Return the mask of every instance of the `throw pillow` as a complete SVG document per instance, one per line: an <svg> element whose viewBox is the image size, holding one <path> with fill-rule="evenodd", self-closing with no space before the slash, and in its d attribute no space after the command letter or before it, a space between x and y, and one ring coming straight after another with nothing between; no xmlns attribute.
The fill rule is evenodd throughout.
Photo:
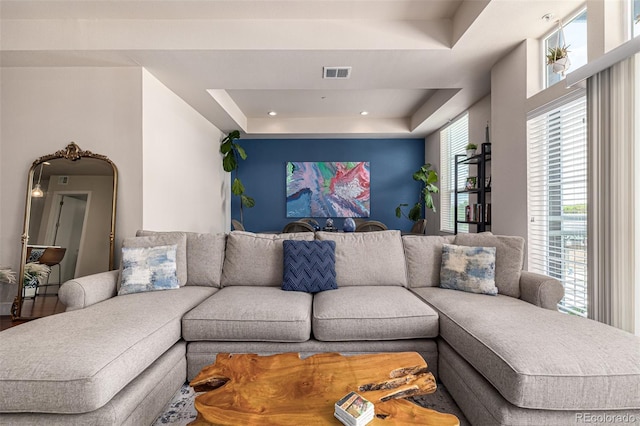
<svg viewBox="0 0 640 426"><path fill-rule="evenodd" d="M337 289L337 285L335 265L335 241L307 241L285 240L283 243L284 267L282 290L316 293L327 290Z"/></svg>
<svg viewBox="0 0 640 426"><path fill-rule="evenodd" d="M524 238L517 236L508 236L494 235L490 232L486 232L477 234L471 233L460 233L456 235L454 242L457 245L478 247L479 246L496 248L496 275L495 280L499 293L516 298L520 298L520 276L523 265L524 253Z"/></svg>
<svg viewBox="0 0 640 426"><path fill-rule="evenodd" d="M186 249L187 244L186 236L183 232L182 234L158 234L151 236L125 238L122 243L122 248L141 248L172 245L177 245L177 252L176 257L178 281L180 286L184 286L186 283L188 278L187 274Z"/></svg>
<svg viewBox="0 0 640 426"><path fill-rule="evenodd" d="M440 275L440 287L444 288L491 295L497 295L498 290L495 284L495 269L496 247L478 247L460 246L448 244L443 244L442 249L442 261Z"/></svg>
<svg viewBox="0 0 640 426"><path fill-rule="evenodd" d="M139 248L128 248L124 247L122 250L122 261L121 286L118 292L118 295L179 288L176 263L177 251L177 245L172 245L168 246L143 247Z"/></svg>

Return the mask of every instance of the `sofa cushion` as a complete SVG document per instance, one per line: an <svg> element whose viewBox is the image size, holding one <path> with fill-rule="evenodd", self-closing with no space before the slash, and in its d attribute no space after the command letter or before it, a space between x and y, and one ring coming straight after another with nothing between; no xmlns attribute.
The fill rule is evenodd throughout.
<svg viewBox="0 0 640 426"><path fill-rule="evenodd" d="M224 288L185 315L182 321L183 329L183 338L188 341L214 340L221 341L254 341L299 342L309 340L311 331L311 311L312 295L307 293L284 291L278 288L259 286L233 286Z"/></svg>
<svg viewBox="0 0 640 426"><path fill-rule="evenodd" d="M473 247L444 244L442 250L442 261L440 283L440 287L451 289L491 295L496 295L498 291L495 285L495 255L496 249L492 247Z"/></svg>
<svg viewBox="0 0 640 426"><path fill-rule="evenodd" d="M435 311L408 290L398 286L353 286L343 287L333 291L317 293L314 297L312 326L314 335L318 340L327 341L375 340L392 340L436 337L438 333L438 317Z"/></svg>
<svg viewBox="0 0 640 426"><path fill-rule="evenodd" d="M181 319L184 314L211 295L217 289L191 286L174 290L131 294L110 299L83 309L50 316L11 328L0 333L0 412L84 413L100 408L177 342L181 339Z"/></svg>
<svg viewBox="0 0 640 426"><path fill-rule="evenodd" d="M283 244L284 256L284 272L282 289L289 291L300 291L312 293L329 290L337 289L335 266L335 241L306 241L284 240Z"/></svg>
<svg viewBox="0 0 640 426"><path fill-rule="evenodd" d="M186 235L186 243L187 285L220 287L223 263L225 254L226 234L222 233L171 232L159 232L143 230L138 230L136 236L149 236L159 234L182 234Z"/></svg>
<svg viewBox="0 0 640 426"><path fill-rule="evenodd" d="M122 247L125 248L143 248L160 246L175 245L177 246L176 257L176 265L178 281L180 286L184 286L187 281L186 245L186 236L183 234L159 234L151 236L127 238L123 240ZM119 290L121 283L121 276L117 286Z"/></svg>
<svg viewBox="0 0 640 426"><path fill-rule="evenodd" d="M412 289L440 313L440 336L494 386L503 397L513 405L524 408L554 410L607 410L640 408L640 392L631 391L640 388L640 338L618 329L592 320L540 308L518 299L501 295L493 297L432 287Z"/></svg>
<svg viewBox="0 0 640 426"><path fill-rule="evenodd" d="M336 270L338 286L372 286L376 285L395 286L407 286L405 261L400 231L394 230L387 231L346 233L316 232L316 239L335 241Z"/></svg>
<svg viewBox="0 0 640 426"><path fill-rule="evenodd" d="M458 245L492 247L496 247L496 270L495 277L496 285L499 293L512 297L519 298L520 294L520 274L523 267L524 251L524 238L516 236L504 236L494 235L490 232L478 233L480 234L466 233L461 233L456 235L454 243Z"/></svg>
<svg viewBox="0 0 640 426"><path fill-rule="evenodd" d="M406 262L408 285L415 288L420 287L439 286L440 282L440 274L442 255L442 244L453 244L455 236L405 235L402 238Z"/></svg>
<svg viewBox="0 0 640 426"><path fill-rule="evenodd" d="M117 295L122 295L141 292L175 289L179 287L176 268L176 257L177 245L172 245L168 246L162 246L139 248L122 248L122 262L121 285Z"/></svg>
<svg viewBox="0 0 640 426"><path fill-rule="evenodd" d="M283 251L282 244L283 240L303 240L310 241L314 240L314 234L310 232L279 234L258 234L242 231L232 231L228 236L222 278L223 287L240 285L257 286L274 286L281 287L283 279Z"/></svg>

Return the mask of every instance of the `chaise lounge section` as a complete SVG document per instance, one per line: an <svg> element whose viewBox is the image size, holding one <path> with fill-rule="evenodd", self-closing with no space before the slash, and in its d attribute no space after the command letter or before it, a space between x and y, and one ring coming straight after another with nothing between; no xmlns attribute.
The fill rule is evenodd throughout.
<svg viewBox="0 0 640 426"><path fill-rule="evenodd" d="M559 313L555 308L563 293L560 283L551 278L521 270L525 242L520 238L487 234L448 236L401 236L397 230L354 234L343 233L257 234L235 231L229 234L163 233L140 231L137 237L126 240L124 246L150 247L169 244L177 246L176 265L183 284L179 289L118 295L119 273L114 271L69 281L62 286L60 295L69 312L37 320L0 332L0 424L150 424L181 385L222 352L267 354L299 351L303 356L320 352L340 352L345 354L414 351L421 353L473 425L531 425L585 422L593 424L640 419L640 338L597 322ZM314 293L283 290L283 240L335 242L335 268L338 289ZM440 273L444 244L495 248L495 281L499 294L494 296L441 288Z"/></svg>

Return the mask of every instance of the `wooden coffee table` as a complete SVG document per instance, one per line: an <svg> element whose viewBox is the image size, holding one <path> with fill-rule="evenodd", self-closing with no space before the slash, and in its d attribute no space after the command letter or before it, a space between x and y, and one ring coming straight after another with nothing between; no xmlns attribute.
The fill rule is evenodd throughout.
<svg viewBox="0 0 640 426"><path fill-rule="evenodd" d="M427 364L419 354L412 352L345 356L335 353L322 353L301 360L298 353L287 353L269 356L261 356L253 354L218 354L215 363L204 368L190 383L196 392L207 392L196 396L195 407L199 416L189 425L338 425L342 424L333 416L335 402L352 390L374 403L376 416L370 425L427 425L450 426L460 425L456 416L424 408L403 398L432 393L436 390L435 378L427 370Z"/></svg>

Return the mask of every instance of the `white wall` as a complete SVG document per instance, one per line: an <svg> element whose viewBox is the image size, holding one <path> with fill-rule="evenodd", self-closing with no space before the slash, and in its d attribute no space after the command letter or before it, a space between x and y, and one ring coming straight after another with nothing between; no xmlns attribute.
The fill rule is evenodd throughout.
<svg viewBox="0 0 640 426"><path fill-rule="evenodd" d="M517 47L494 66L491 75L491 84L492 90L491 99L492 175L492 232L496 234L527 236L527 167L526 136L526 109L525 104L527 92L527 41Z"/></svg>
<svg viewBox="0 0 640 426"><path fill-rule="evenodd" d="M200 232L225 232L228 222L224 203L226 191L224 184L225 174L222 169L219 148L221 137L220 131L148 72L142 70L143 100L143 227L150 230L163 231L178 230Z"/></svg>
<svg viewBox="0 0 640 426"><path fill-rule="evenodd" d="M0 165L0 265L9 265L15 270L19 269L20 251L28 173L31 163L37 158L64 148L70 141L74 141L83 149L106 155L117 165L119 173L118 198L118 210L116 222L116 248L124 236L133 235L142 224L142 177L141 114L142 106L141 68L66 68L30 67L26 68L2 68L1 80L2 92L1 102ZM0 314L6 314L14 294L8 294L0 302Z"/></svg>

